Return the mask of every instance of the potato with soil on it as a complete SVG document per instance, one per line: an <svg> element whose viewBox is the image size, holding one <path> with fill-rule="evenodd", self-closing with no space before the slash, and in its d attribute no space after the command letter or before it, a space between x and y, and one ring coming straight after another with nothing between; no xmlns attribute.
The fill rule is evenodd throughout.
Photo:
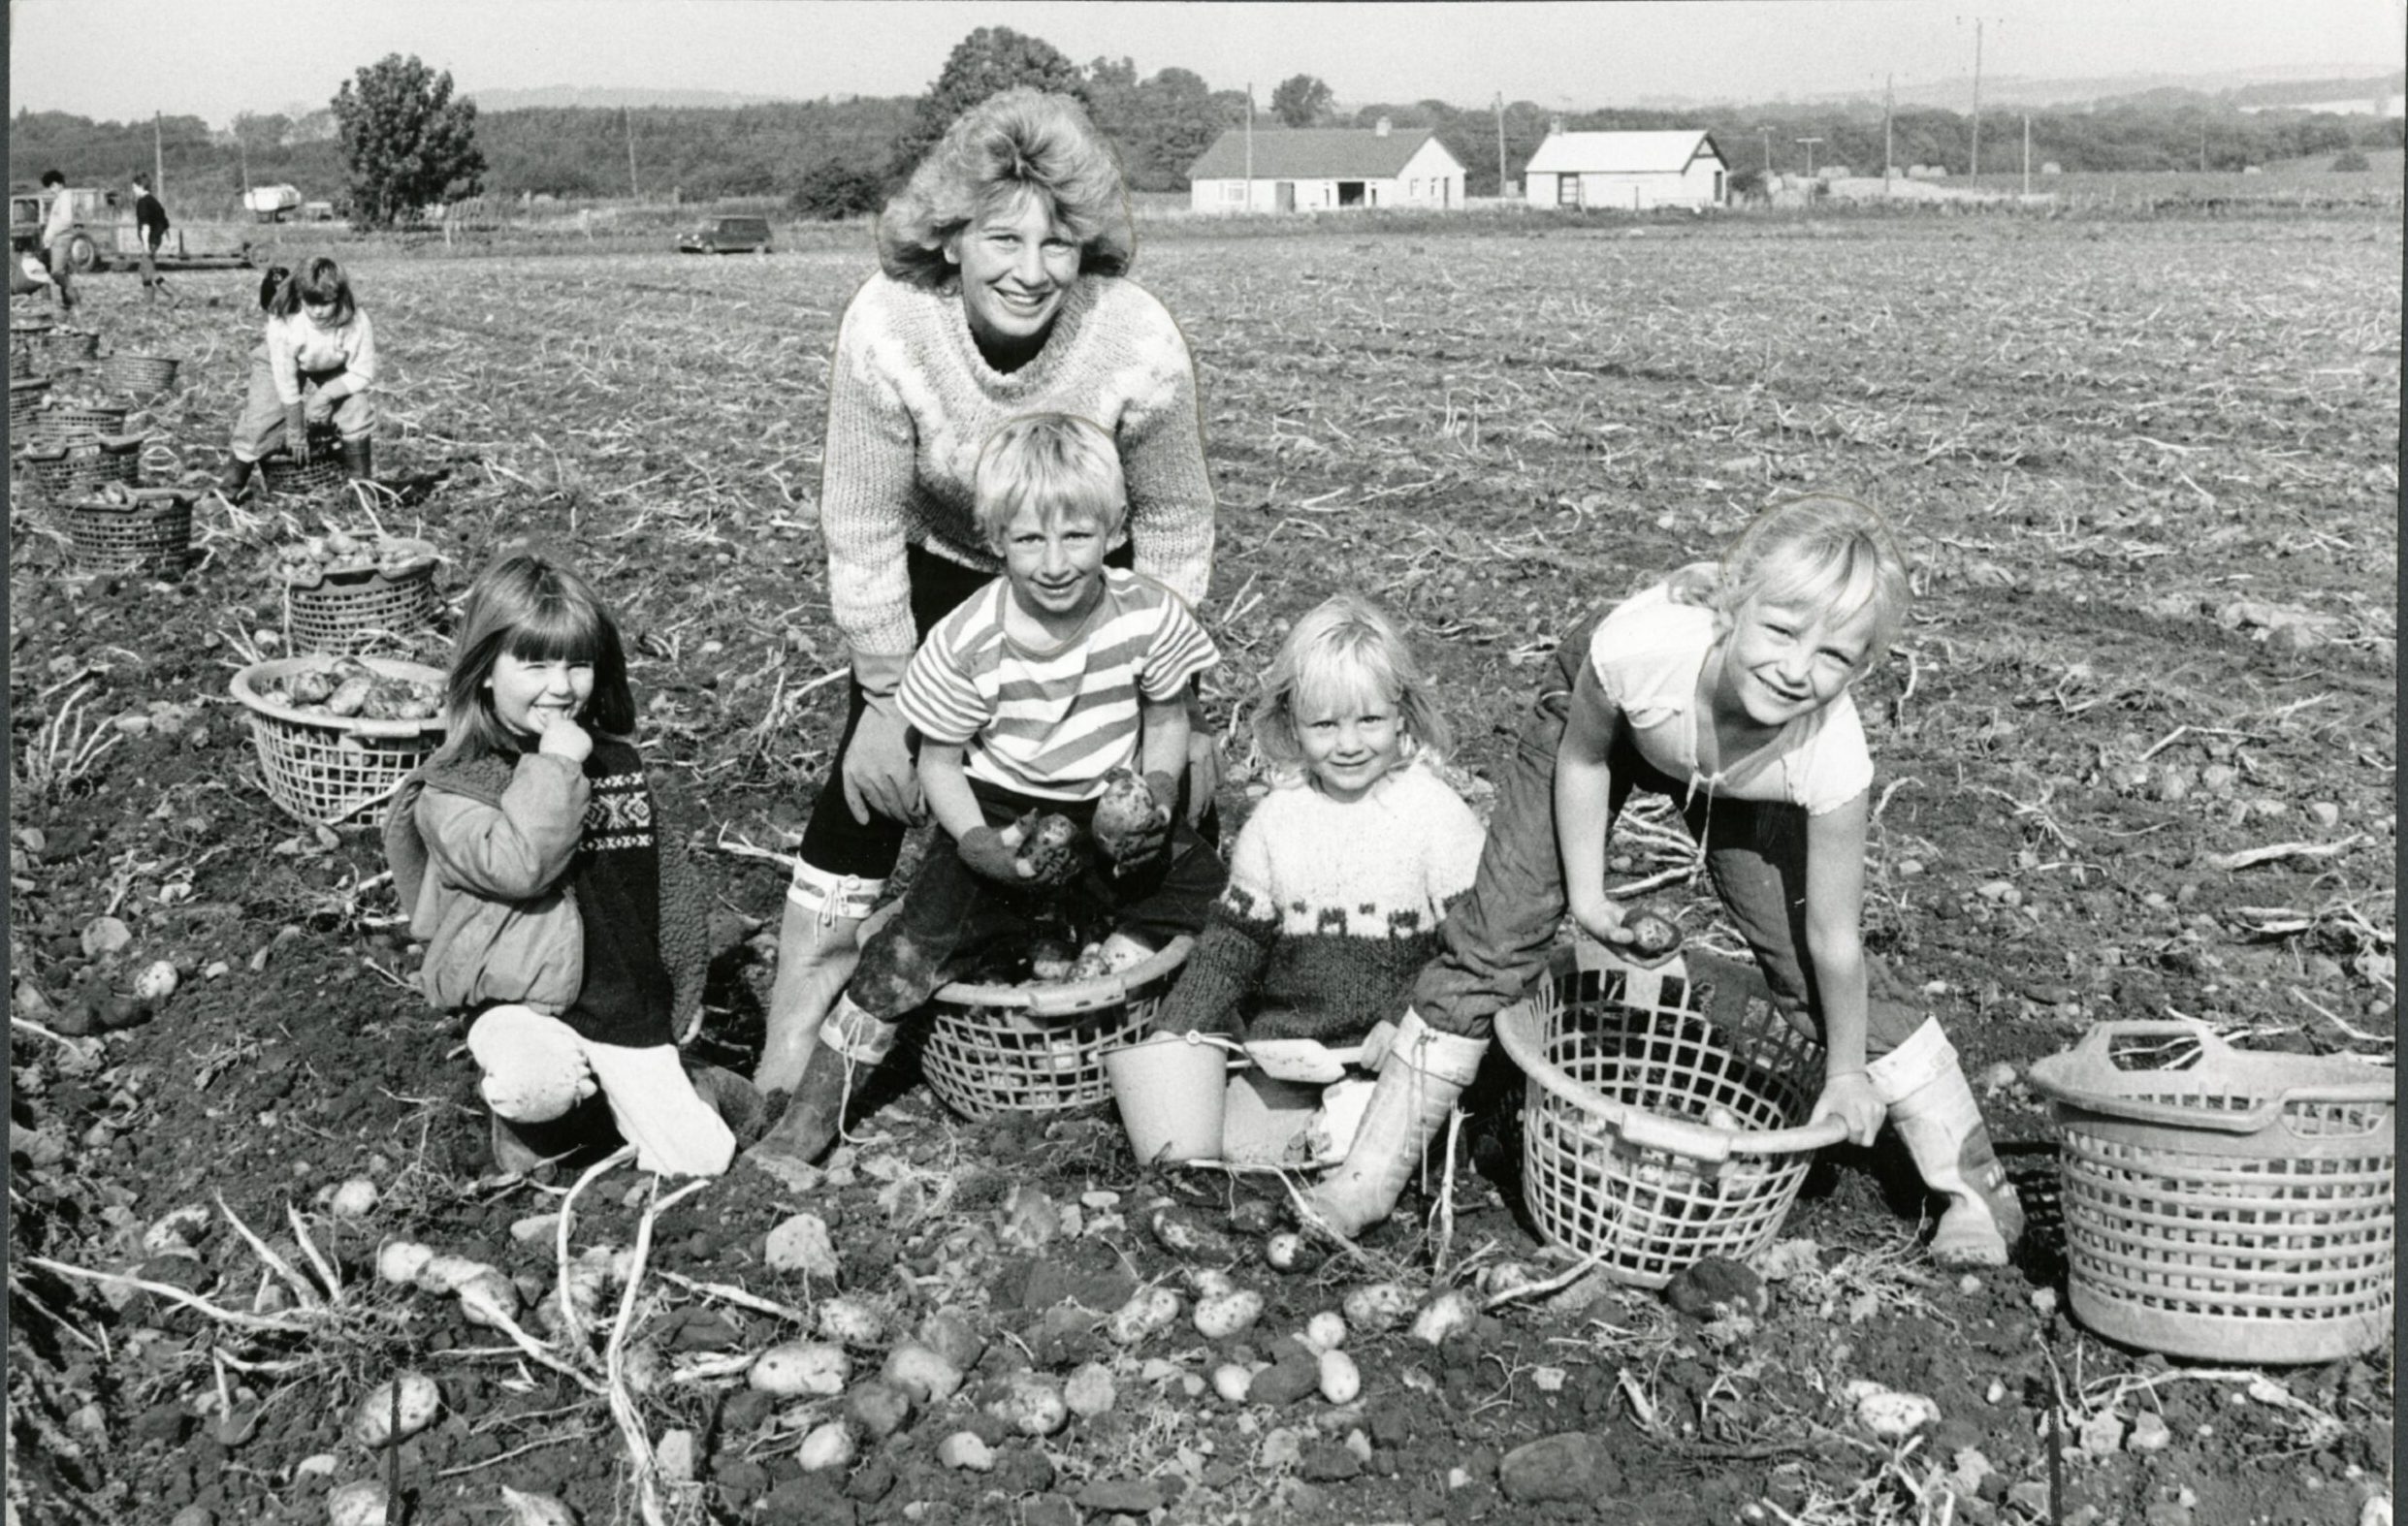
<svg viewBox="0 0 2408 1526"><path fill-rule="evenodd" d="M1080 863L1077 850L1078 827L1067 817L1055 812L1031 811L1000 830L999 836L1026 873L1024 877L1034 886L1057 885L1074 876Z"/></svg>
<svg viewBox="0 0 2408 1526"><path fill-rule="evenodd" d="M1128 768L1115 768L1106 776L1106 790L1097 800L1090 829L1101 851L1115 863L1125 863L1140 850L1159 841L1161 830L1169 824L1170 811L1162 806L1142 777Z"/></svg>
<svg viewBox="0 0 2408 1526"><path fill-rule="evenodd" d="M1682 935L1679 927L1653 909L1642 908L1624 914L1621 925L1631 940L1622 946L1625 951L1643 961L1654 962L1669 958L1681 946Z"/></svg>

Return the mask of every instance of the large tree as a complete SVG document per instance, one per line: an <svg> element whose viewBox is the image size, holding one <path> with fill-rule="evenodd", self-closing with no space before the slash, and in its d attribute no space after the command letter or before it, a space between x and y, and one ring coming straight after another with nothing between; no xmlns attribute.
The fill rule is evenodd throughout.
<svg viewBox="0 0 2408 1526"><path fill-rule="evenodd" d="M1334 93L1326 82L1313 76L1299 74L1284 80L1272 91L1269 104L1270 111L1290 128L1307 128L1330 113L1334 104Z"/></svg>
<svg viewBox="0 0 2408 1526"><path fill-rule="evenodd" d="M1023 85L1071 95L1086 102L1086 79L1077 66L1049 43L1003 27L979 27L953 48L936 81L919 101L912 123L896 143L895 172L907 175L962 111L1007 89Z"/></svg>
<svg viewBox="0 0 2408 1526"><path fill-rule="evenodd" d="M344 82L331 103L349 168L352 222L357 226L385 227L415 216L428 205L479 194L485 162L475 141L475 106L470 100L454 100L451 75L432 71L416 57L395 53L358 71L354 79Z"/></svg>

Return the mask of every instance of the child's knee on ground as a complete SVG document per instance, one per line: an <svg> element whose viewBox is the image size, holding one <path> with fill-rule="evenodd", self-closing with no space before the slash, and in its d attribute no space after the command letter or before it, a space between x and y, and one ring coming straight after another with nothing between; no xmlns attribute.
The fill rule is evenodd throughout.
<svg viewBox="0 0 2408 1526"><path fill-rule="evenodd" d="M481 1071L479 1093L496 1114L514 1123L541 1123L559 1119L595 1092L597 1084L574 1033L558 1019L524 1006L494 1006L477 1019L468 1034L468 1046Z"/></svg>

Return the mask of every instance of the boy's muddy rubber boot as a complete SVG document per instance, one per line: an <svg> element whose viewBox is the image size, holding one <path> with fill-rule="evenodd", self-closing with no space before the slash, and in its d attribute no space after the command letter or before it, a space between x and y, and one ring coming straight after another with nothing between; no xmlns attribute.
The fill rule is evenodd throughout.
<svg viewBox="0 0 2408 1526"><path fill-rule="evenodd" d="M1428 1027L1416 1012L1408 1011L1381 1064L1373 1092L1344 1161L1306 1195L1306 1206L1327 1227L1349 1239L1388 1217L1429 1142L1478 1070L1489 1041L1440 1033Z"/></svg>
<svg viewBox="0 0 2408 1526"><path fill-rule="evenodd" d="M1895 1050L1869 1063L1868 1075L1928 1187L1948 1199L1929 1248L1936 1262L1950 1268L2004 1266L2023 1232L2026 1216L1997 1156L1954 1048L1935 1021L1928 1020Z"/></svg>
<svg viewBox="0 0 2408 1526"><path fill-rule="evenodd" d="M813 1055L821 1024L849 981L860 958L860 929L886 882L828 874L798 864L788 894L780 936L779 961L767 1009L763 1049L752 1080L763 1094L783 1094L794 1090Z"/></svg>
<svg viewBox="0 0 2408 1526"><path fill-rule="evenodd" d="M732 1134L739 1151L762 1138L767 1127L766 1105L760 1094L749 1081L731 1071L716 1065L698 1065L692 1068L689 1076L697 1094L714 1110Z"/></svg>
<svg viewBox="0 0 2408 1526"><path fill-rule="evenodd" d="M356 481L373 481L373 458L372 437L364 437L355 440L346 438L340 442L340 456L346 479Z"/></svg>
<svg viewBox="0 0 2408 1526"><path fill-rule="evenodd" d="M743 1159L756 1164L810 1165L825 1154L839 1133L847 1099L892 1048L899 1027L871 1016L848 998L843 998L821 1026L814 1049L783 1115L763 1139L744 1152Z"/></svg>

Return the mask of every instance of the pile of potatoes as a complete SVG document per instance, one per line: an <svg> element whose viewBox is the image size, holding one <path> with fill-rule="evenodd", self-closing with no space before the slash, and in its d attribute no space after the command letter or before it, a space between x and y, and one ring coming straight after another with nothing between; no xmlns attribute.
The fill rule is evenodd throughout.
<svg viewBox="0 0 2408 1526"><path fill-rule="evenodd" d="M266 570L271 581L298 588L316 588L331 576L373 571L393 581L406 578L433 564L436 557L431 545L424 540L385 535L372 530L355 533L335 526L322 535L312 535L277 548L269 557Z"/></svg>
<svg viewBox="0 0 2408 1526"><path fill-rule="evenodd" d="M334 717L378 719L428 719L442 714L443 694L440 681L382 676L355 657L339 657L321 667L306 668L256 685L255 692L269 703L297 710L318 712Z"/></svg>

